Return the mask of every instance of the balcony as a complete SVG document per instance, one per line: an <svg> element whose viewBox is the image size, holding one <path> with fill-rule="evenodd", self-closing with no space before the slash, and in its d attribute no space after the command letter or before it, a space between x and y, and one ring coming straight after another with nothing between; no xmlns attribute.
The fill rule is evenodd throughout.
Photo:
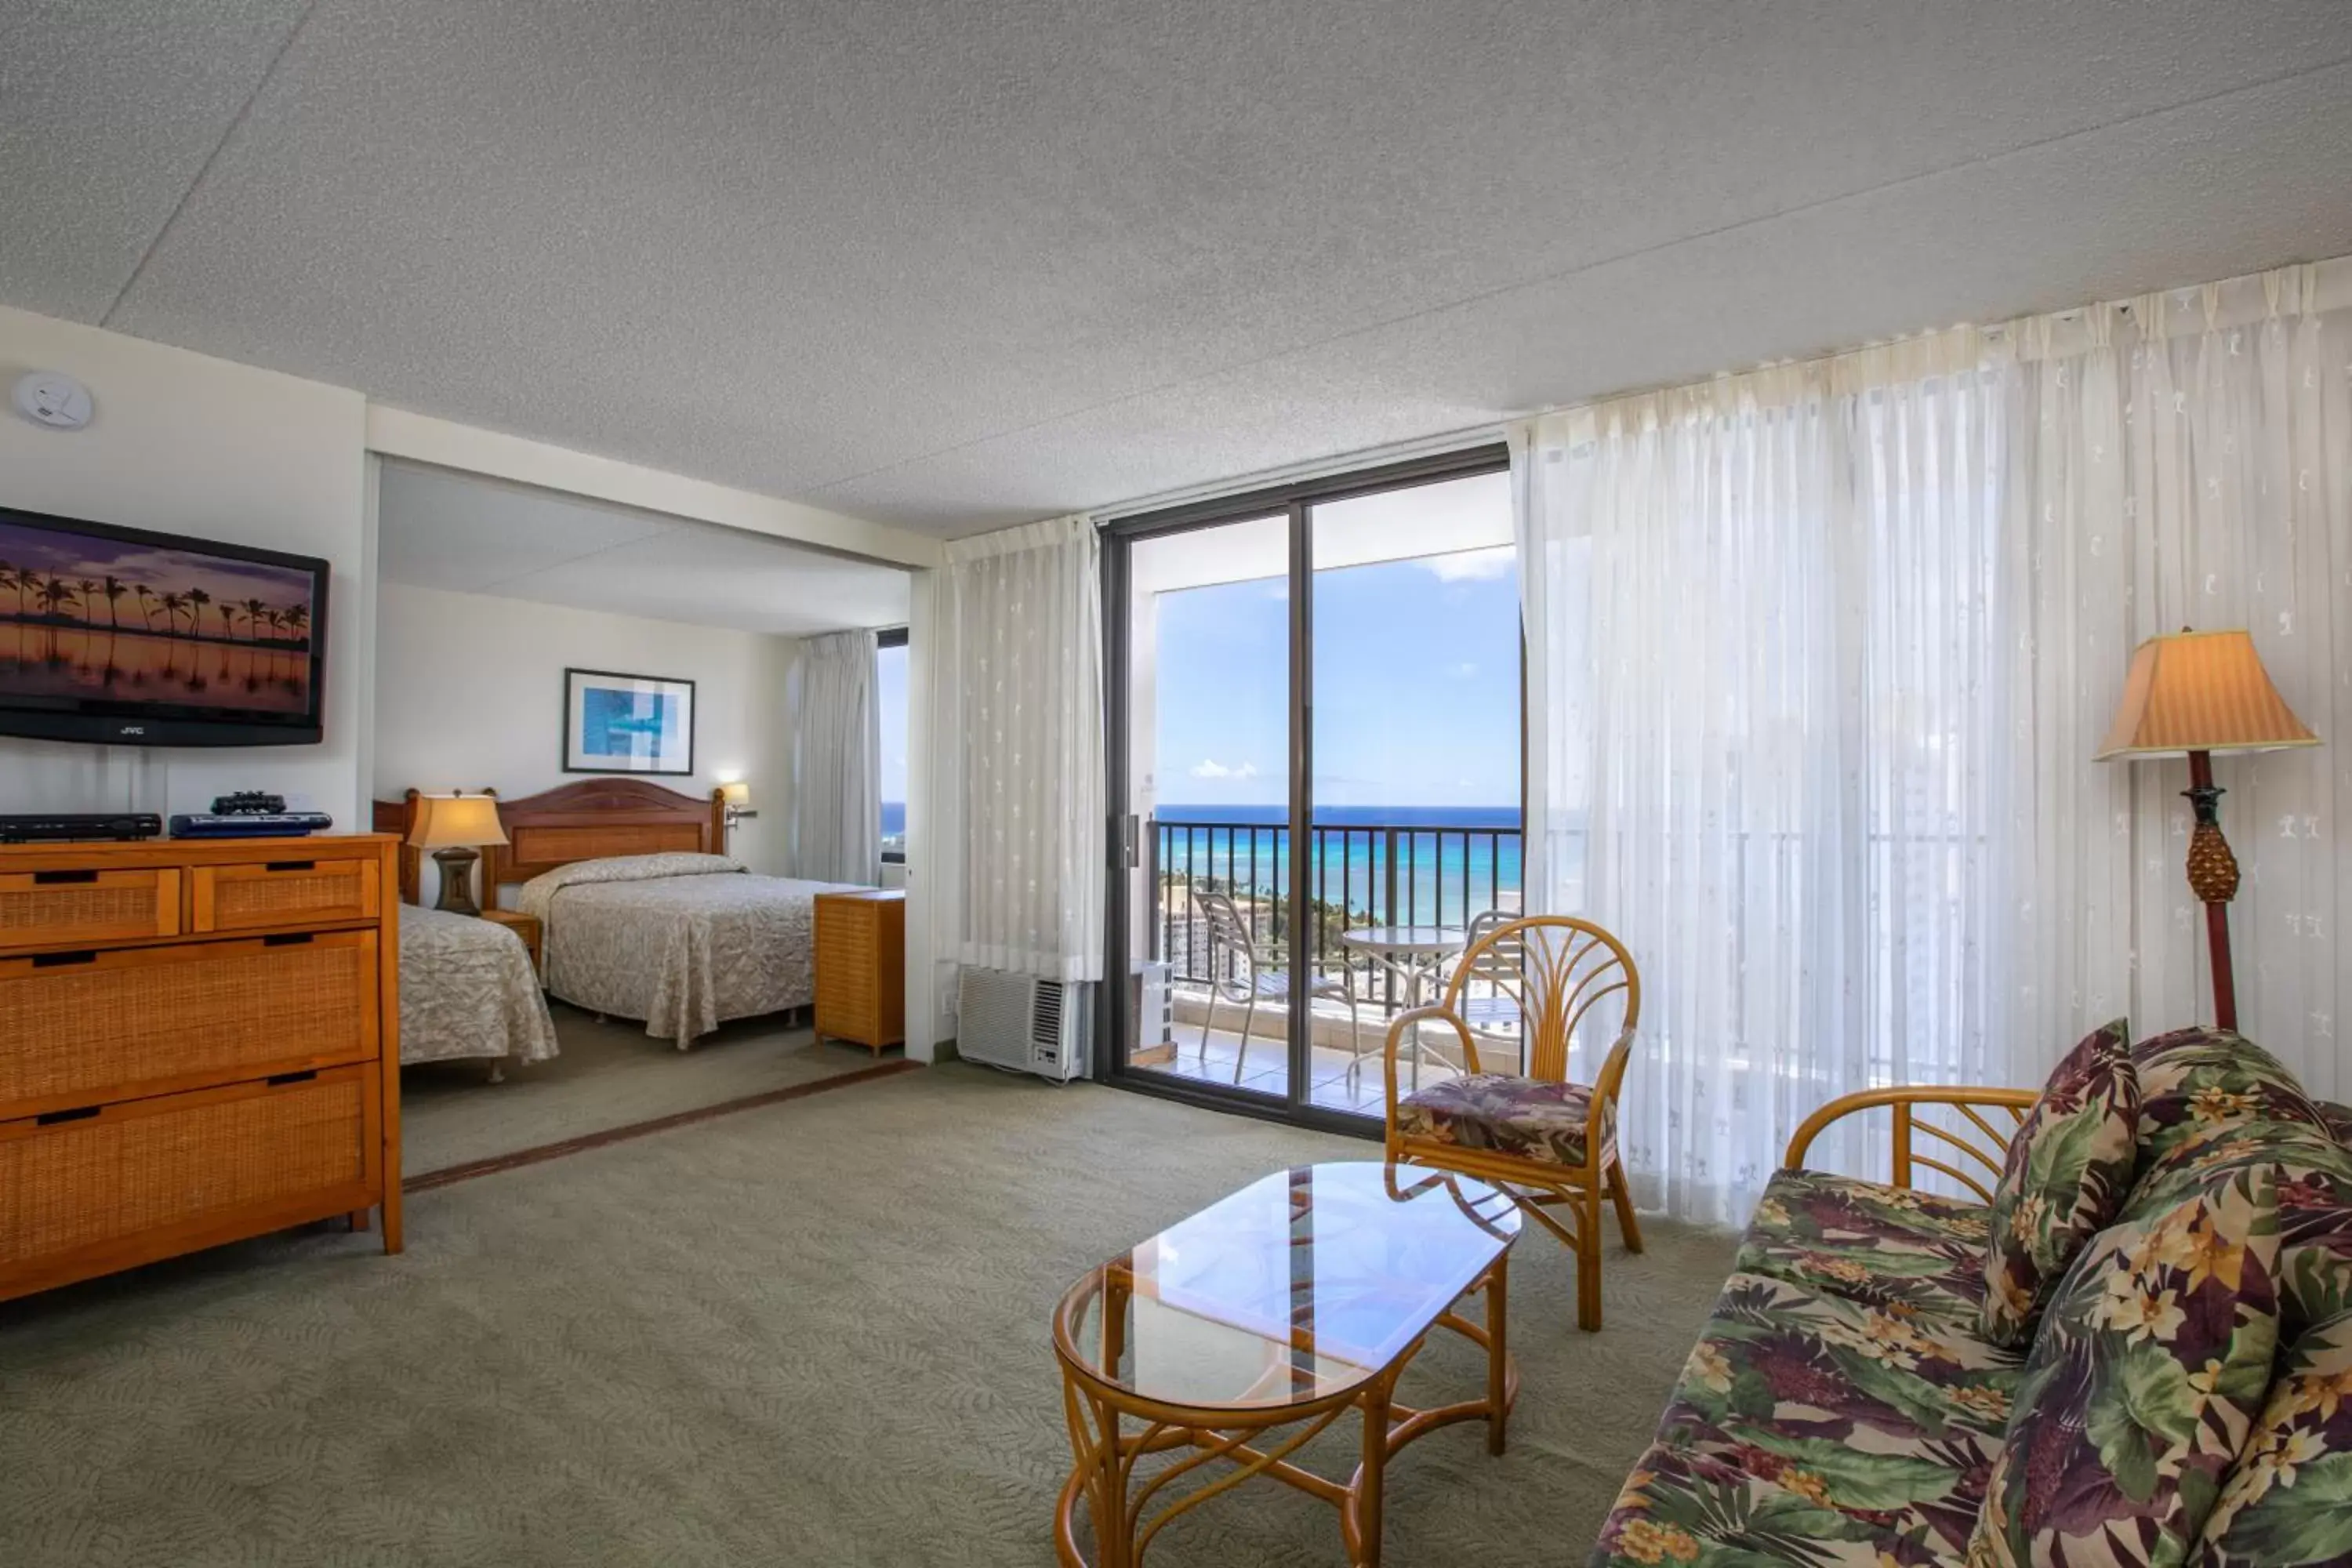
<svg viewBox="0 0 2352 1568"><path fill-rule="evenodd" d="M1396 973L1340 942L1342 931L1370 925L1463 926L1488 909L1517 912L1520 894L1521 830L1511 826L1339 820L1311 824L1305 864L1310 927L1304 943L1291 941L1292 834L1286 825L1155 817L1145 833L1151 959L1165 967L1170 987L1166 1028L1145 1019L1147 1040L1133 1058L1163 1073L1279 1094L1286 1077L1286 1009L1261 1004L1243 1055L1243 1006L1220 1001L1211 1020L1213 943L1195 895L1218 892L1231 899L1255 944L1277 944L1320 975L1348 978L1357 998L1356 1016L1339 998L1317 998L1312 1007L1309 1100L1318 1106L1378 1116L1382 1105L1377 1055L1393 1015L1414 1004ZM1423 1075L1455 1070L1432 1056ZM1358 1040L1367 1054L1353 1073Z"/></svg>

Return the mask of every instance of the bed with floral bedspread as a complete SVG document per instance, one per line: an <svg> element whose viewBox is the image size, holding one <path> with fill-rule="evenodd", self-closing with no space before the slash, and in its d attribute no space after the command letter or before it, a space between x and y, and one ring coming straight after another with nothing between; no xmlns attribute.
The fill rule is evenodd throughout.
<svg viewBox="0 0 2352 1568"><path fill-rule="evenodd" d="M405 1064L470 1058L499 1058L502 1065L537 1062L558 1055L557 1037L525 944L513 931L490 921L428 908L404 907L399 911L400 972L400 1060Z"/></svg>
<svg viewBox="0 0 2352 1568"><path fill-rule="evenodd" d="M599 1014L645 1021L647 1034L686 1046L726 1021L807 1005L814 1000L813 939L814 897L843 885L754 875L731 857L671 853L578 861L535 877L519 889L518 907L542 921L543 981L551 995Z"/></svg>

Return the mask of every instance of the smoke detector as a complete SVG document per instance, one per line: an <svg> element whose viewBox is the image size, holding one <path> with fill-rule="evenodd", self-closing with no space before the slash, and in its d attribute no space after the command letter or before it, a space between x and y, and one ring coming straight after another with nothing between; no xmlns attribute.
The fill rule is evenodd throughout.
<svg viewBox="0 0 2352 1568"><path fill-rule="evenodd" d="M76 430L87 426L93 413L93 402L89 391L76 378L59 372L36 371L18 379L14 389L14 405L18 413L34 423L62 430Z"/></svg>

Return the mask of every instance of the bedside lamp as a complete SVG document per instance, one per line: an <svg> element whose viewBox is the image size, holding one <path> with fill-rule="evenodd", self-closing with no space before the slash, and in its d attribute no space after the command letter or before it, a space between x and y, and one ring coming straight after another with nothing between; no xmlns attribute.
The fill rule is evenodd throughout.
<svg viewBox="0 0 2352 1568"><path fill-rule="evenodd" d="M496 798L490 795L417 797L417 816L407 841L415 847L431 850L441 873L437 909L471 917L481 912L471 892L472 871L481 846L508 844L498 814Z"/></svg>
<svg viewBox="0 0 2352 1568"><path fill-rule="evenodd" d="M724 804L726 824L730 829L740 820L757 817L758 813L751 807L751 793L748 782L739 780L723 783L719 785L719 794Z"/></svg>
<svg viewBox="0 0 2352 1568"><path fill-rule="evenodd" d="M2273 686L2245 630L2200 632L2184 631L2149 638L2135 649L2120 709L2095 761L2186 754L2192 785L2184 795L2194 806L2196 823L2187 852L2187 874L2192 891L2206 906L2218 1026L2234 1031L2237 1023L2226 907L2239 886L2239 868L2218 824L2218 799L2224 792L2213 784L2209 756L2214 752L2252 752L2319 744L2318 738L2294 715Z"/></svg>

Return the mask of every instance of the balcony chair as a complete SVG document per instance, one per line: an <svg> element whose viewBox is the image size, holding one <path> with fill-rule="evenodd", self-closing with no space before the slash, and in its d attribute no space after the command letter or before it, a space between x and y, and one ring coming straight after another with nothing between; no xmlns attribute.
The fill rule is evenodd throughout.
<svg viewBox="0 0 2352 1568"><path fill-rule="evenodd" d="M1490 909L1476 915L1469 924L1464 959L1471 973L1460 1001L1459 1015L1481 1044L1507 1048L1514 1064L1525 1073L1525 1021L1518 993L1524 961L1525 939L1516 932L1507 932L1492 942L1486 940L1520 918L1516 912Z"/></svg>
<svg viewBox="0 0 2352 1568"><path fill-rule="evenodd" d="M1628 1250L1638 1253L1643 1246L1616 1142L1616 1104L1639 1019L1639 972L1622 942L1599 926L1570 917L1542 916L1507 920L1492 925L1465 949L1441 1004L1403 1013L1390 1026L1383 1051L1387 1159L1453 1171L1495 1184L1516 1199L1525 1213L1552 1231L1577 1256L1579 1327L1591 1331L1601 1328L1601 1203L1608 1198ZM1397 1068L1400 1047L1426 1026L1452 1028L1462 1049L1466 1074L1399 1096ZM1483 1071L1478 1042L1482 1029L1492 1043L1499 1010L1480 1007L1486 1025L1475 1028L1465 1013L1468 1002L1506 999L1517 1014L1524 1066L1518 1074ZM1591 1086L1570 1083L1567 1077L1570 1048L1581 1031L1591 1040L1612 1039ZM1471 997L1473 984L1492 988L1489 998Z"/></svg>
<svg viewBox="0 0 2352 1568"><path fill-rule="evenodd" d="M1255 941L1231 899L1221 893L1199 892L1192 902L1207 921L1209 943L1208 971L1211 994L1202 1025L1200 1057L1203 1064L1218 1001L1244 1008L1236 1052L1234 1082L1241 1083L1254 1016L1261 1001L1286 1009L1291 990L1292 960L1279 942ZM1310 998L1344 1000L1349 1014L1351 1044L1361 1056L1360 1020L1350 970L1332 977L1310 971L1307 982Z"/></svg>

